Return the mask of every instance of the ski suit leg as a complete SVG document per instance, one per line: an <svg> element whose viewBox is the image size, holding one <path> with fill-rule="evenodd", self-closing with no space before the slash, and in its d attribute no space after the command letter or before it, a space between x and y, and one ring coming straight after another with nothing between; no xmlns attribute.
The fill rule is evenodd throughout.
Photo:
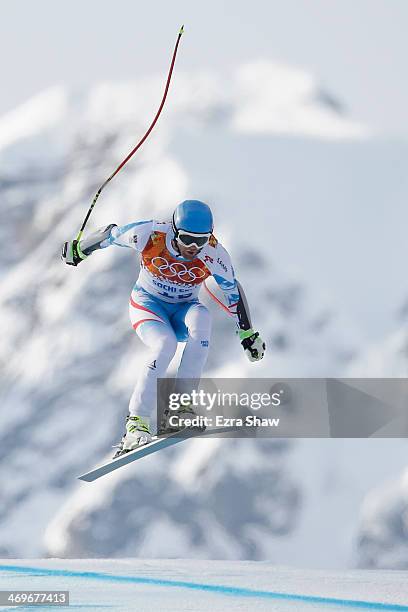
<svg viewBox="0 0 408 612"><path fill-rule="evenodd" d="M184 325L188 332L188 336L177 375L178 378L185 378L199 380L205 365L208 355L211 330L211 315L209 311L203 304L197 302L189 305L186 309L175 314L171 321L177 334L180 325Z"/></svg>
<svg viewBox="0 0 408 612"><path fill-rule="evenodd" d="M158 304L153 301L137 297L130 306L130 314L133 326L139 337L149 350L139 369L137 382L129 402L129 413L133 416L149 417L152 431L156 428L157 377L164 377L169 365L175 354L177 347L177 338L166 313ZM137 308L133 306L136 302Z"/></svg>

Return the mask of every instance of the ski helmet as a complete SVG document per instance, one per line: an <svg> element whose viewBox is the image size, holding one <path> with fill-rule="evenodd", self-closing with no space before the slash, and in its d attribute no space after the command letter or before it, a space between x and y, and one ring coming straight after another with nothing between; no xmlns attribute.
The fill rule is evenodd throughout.
<svg viewBox="0 0 408 612"><path fill-rule="evenodd" d="M173 214L172 225L176 235L181 230L197 234L207 234L213 232L213 218L212 213L208 205L201 201L197 200L186 200L178 205Z"/></svg>

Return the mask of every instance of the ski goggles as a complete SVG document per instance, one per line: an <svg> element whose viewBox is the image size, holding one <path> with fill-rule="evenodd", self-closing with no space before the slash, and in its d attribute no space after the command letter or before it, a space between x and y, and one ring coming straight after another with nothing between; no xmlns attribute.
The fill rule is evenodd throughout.
<svg viewBox="0 0 408 612"><path fill-rule="evenodd" d="M201 248L207 244L211 236L211 233L207 234L196 234L179 230L176 238L179 242L185 246L191 246L195 245L197 248Z"/></svg>

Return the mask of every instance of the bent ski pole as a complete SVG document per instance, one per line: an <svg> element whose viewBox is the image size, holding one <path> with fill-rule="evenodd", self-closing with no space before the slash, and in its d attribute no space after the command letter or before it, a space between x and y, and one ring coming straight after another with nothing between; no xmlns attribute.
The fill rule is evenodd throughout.
<svg viewBox="0 0 408 612"><path fill-rule="evenodd" d="M95 205L102 191L109 182L113 179L147 139L154 127L160 115L165 103L172 75L180 39L184 31L184 26L182 26L179 31L172 58L164 92L159 108L150 126L142 138L126 157L100 187L96 193L86 215L76 239L78 241L81 239L83 232Z"/></svg>

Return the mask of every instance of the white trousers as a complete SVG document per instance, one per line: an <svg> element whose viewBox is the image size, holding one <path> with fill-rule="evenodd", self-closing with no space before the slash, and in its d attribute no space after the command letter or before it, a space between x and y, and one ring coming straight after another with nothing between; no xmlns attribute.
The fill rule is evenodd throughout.
<svg viewBox="0 0 408 612"><path fill-rule="evenodd" d="M176 332L170 320L162 316L156 318L152 318L133 325L139 337L148 349L138 374L138 379L129 403L129 413L133 416L137 415L150 418L151 432L156 431L157 378L163 378L177 350L178 342ZM199 381L208 356L211 328L211 314L204 305L195 302L190 305L183 305L182 314L183 321L188 333L188 338L185 345L176 378L195 379Z"/></svg>

